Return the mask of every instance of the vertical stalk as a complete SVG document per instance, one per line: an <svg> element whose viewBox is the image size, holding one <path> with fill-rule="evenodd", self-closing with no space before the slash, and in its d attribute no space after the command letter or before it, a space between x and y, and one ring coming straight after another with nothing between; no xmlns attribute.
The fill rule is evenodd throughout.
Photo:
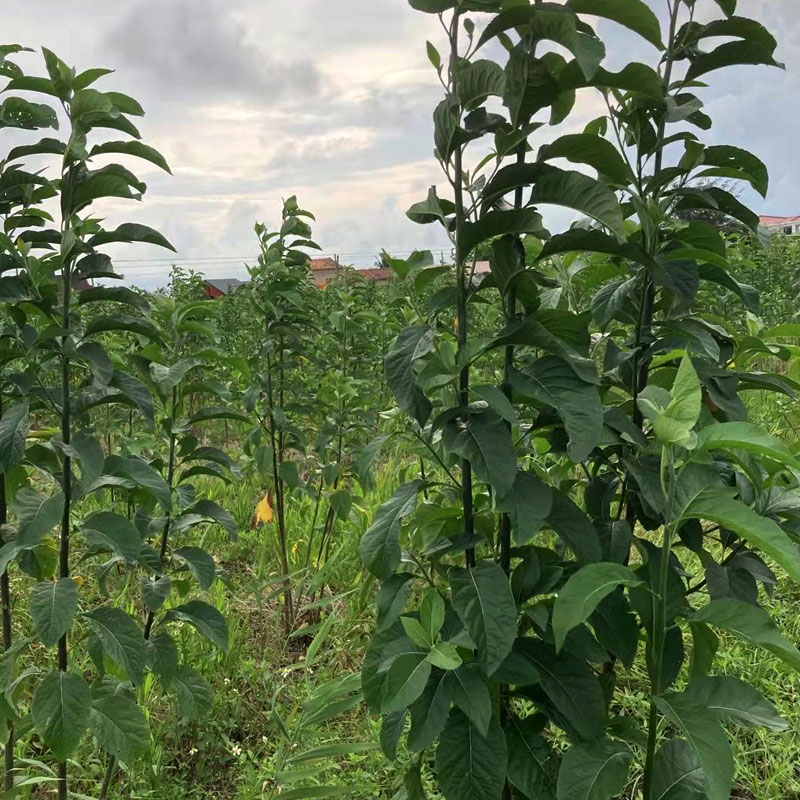
<svg viewBox="0 0 800 800"><path fill-rule="evenodd" d="M0 603L2 610L3 650L8 651L12 644L12 620L10 586L8 571L7 568L0 577ZM9 718L7 725L7 736L4 755L4 788L7 793L13 788L14 780L14 729L13 724ZM4 472L0 477L0 527L8 522L8 514L6 488L6 477ZM3 415L3 407L2 388L0 385L0 421ZM0 533L0 547L4 542Z"/></svg>
<svg viewBox="0 0 800 800"><path fill-rule="evenodd" d="M178 394L177 387L173 387L171 397L169 452L168 455L167 482L170 492L172 492L175 477L177 437L174 431L176 422L178 405ZM166 558L172 519L171 513L167 518L163 527L159 552L161 563ZM150 611L147 617L144 630L144 638L149 640L156 613Z"/></svg>
<svg viewBox="0 0 800 800"><path fill-rule="evenodd" d="M464 148L461 144L454 153L452 184L454 191L455 215L455 251L457 290L457 338L459 355L465 350L468 341L467 278L465 266L466 256L463 245L463 230L465 221L463 152ZM461 462L462 501L464 520L464 532L467 539L473 538L474 528L473 486L471 463L465 457ZM454 10L450 31L450 93L457 98L458 90L459 31L461 15L460 10ZM466 364L461 370L459 376L459 403L463 408L469 405L470 367ZM475 547L468 547L465 554L468 568L475 566ZM468 416L461 419L464 424L468 424Z"/></svg>
<svg viewBox="0 0 800 800"><path fill-rule="evenodd" d="M68 343L70 327L71 275L71 262L69 252L65 252L61 257L62 291L61 323L64 334L61 338L61 387L62 393L61 436L65 449L63 457L62 478L63 509L60 532L59 573L61 579L69 577L71 495L72 487L72 471L71 458L66 454L66 448L71 442L71 406L70 389L71 367L68 351ZM67 800L68 795L67 772L67 762L59 762L58 767L58 800ZM58 642L58 667L61 672L68 672L68 641L66 631ZM66 234L67 226L67 217L63 214L62 223L62 243Z"/></svg>
<svg viewBox="0 0 800 800"><path fill-rule="evenodd" d="M674 505L677 482L676 478L674 449L670 446L662 449L661 482L666 499L665 520L660 554L659 575L652 637L653 659L653 673L650 677L651 683L651 692L648 727L648 736L644 780L644 800L652 800L652 774L656 749L659 715L655 700L665 689L663 678L663 664L668 622L668 600L667 595L672 542L675 522L674 517Z"/></svg>

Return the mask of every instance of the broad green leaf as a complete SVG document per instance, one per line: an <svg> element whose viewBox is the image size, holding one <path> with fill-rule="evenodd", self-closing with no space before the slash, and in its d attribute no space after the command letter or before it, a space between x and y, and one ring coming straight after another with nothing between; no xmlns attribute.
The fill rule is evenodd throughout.
<svg viewBox="0 0 800 800"><path fill-rule="evenodd" d="M727 422L704 427L699 431L695 451L699 453L715 449L731 451L739 450L751 453L774 460L795 471L800 471L800 461L792 455L784 442L766 433L757 425L746 422Z"/></svg>
<svg viewBox="0 0 800 800"><path fill-rule="evenodd" d="M146 658L144 639L142 631L134 620L120 608L103 606L85 615L86 622L100 641L107 656L122 668L134 685L141 685Z"/></svg>
<svg viewBox="0 0 800 800"><path fill-rule="evenodd" d="M173 550L172 557L184 563L194 576L203 590L208 590L216 578L216 564L212 556L206 551L199 547L191 546L187 546Z"/></svg>
<svg viewBox="0 0 800 800"><path fill-rule="evenodd" d="M523 397L529 397L539 403L551 406L563 421L569 440L567 447L567 455L577 463L584 460L598 443L602 432L603 409L596 387L581 380L566 360L555 356L543 356L524 372L515 372L512 381L513 390Z"/></svg>
<svg viewBox="0 0 800 800"><path fill-rule="evenodd" d="M634 31L661 50L664 49L660 24L655 14L643 0L570 0L568 4L571 9L577 13L597 16L614 21Z"/></svg>
<svg viewBox="0 0 800 800"><path fill-rule="evenodd" d="M181 664L177 669L170 683L170 689L175 695L178 711L182 718L186 720L196 720L206 715L211 709L214 698L213 691L201 674L197 670Z"/></svg>
<svg viewBox="0 0 800 800"><path fill-rule="evenodd" d="M452 420L443 429L442 438L446 448L469 461L477 478L491 485L503 498L511 491L516 475L517 460L510 432L505 422L492 411L487 410L482 413L469 415L465 423L460 420Z"/></svg>
<svg viewBox="0 0 800 800"><path fill-rule="evenodd" d="M448 642L438 642L430 651L427 656L428 661L434 666L447 671L455 670L463 663L456 647Z"/></svg>
<svg viewBox="0 0 800 800"><path fill-rule="evenodd" d="M682 513L683 519L692 518L716 523L732 531L776 562L796 581L800 582L800 558L797 547L780 526L767 517L763 517L740 501L730 498L724 490L706 490L697 496Z"/></svg>
<svg viewBox="0 0 800 800"><path fill-rule="evenodd" d="M172 495L169 487L163 477L145 461L135 457L126 457L111 455L106 458L104 469L104 475L126 478L142 488L148 491L154 496L165 513L169 513L172 508ZM102 475L97 481L102 482Z"/></svg>
<svg viewBox="0 0 800 800"><path fill-rule="evenodd" d="M46 581L36 584L31 592L30 607L31 617L36 627L41 642L48 648L54 646L69 628L78 609L79 597L79 585L69 578L63 578L56 582Z"/></svg>
<svg viewBox="0 0 800 800"><path fill-rule="evenodd" d="M507 576L499 565L490 561L483 561L472 569L452 567L449 572L452 604L477 646L479 660L489 676L496 670L510 652L516 637L516 606Z"/></svg>
<svg viewBox="0 0 800 800"><path fill-rule="evenodd" d="M445 621L445 608L444 601L439 593L436 589L432 588L425 593L420 604L419 617L420 622L429 641L434 642Z"/></svg>
<svg viewBox="0 0 800 800"><path fill-rule="evenodd" d="M144 602L148 610L155 613L162 607L169 594L171 587L171 581L169 577L163 576L154 580L147 578L142 578L140 582L140 588Z"/></svg>
<svg viewBox="0 0 800 800"><path fill-rule="evenodd" d="M539 161L547 161L558 158L564 158L573 163L587 164L597 171L599 175L609 178L615 183L625 185L629 182L630 170L617 149L611 142L597 135L581 133L562 136L550 144L544 146L539 153Z"/></svg>
<svg viewBox="0 0 800 800"><path fill-rule="evenodd" d="M135 141L116 141L106 142L99 145L95 145L90 152L90 159L97 155L112 154L122 154L136 157L151 162L171 175L171 171L164 157L155 149L141 142Z"/></svg>
<svg viewBox="0 0 800 800"><path fill-rule="evenodd" d="M559 491L554 491L552 495L552 503L550 512L547 519L547 523L572 550L578 557L579 561L583 564L593 563L601 560L602 552L597 531L587 516L574 502L570 497Z"/></svg>
<svg viewBox="0 0 800 800"><path fill-rule="evenodd" d="M28 431L28 411L29 405L27 400L4 410L0 423L0 475L4 474L13 467L20 463L24 455L26 438Z"/></svg>
<svg viewBox="0 0 800 800"><path fill-rule="evenodd" d="M111 231L101 231L90 238L86 244L91 248L96 248L102 245L115 242L128 243L140 242L160 246L175 251L174 247L159 233L148 226L136 223L125 223Z"/></svg>
<svg viewBox="0 0 800 800"><path fill-rule="evenodd" d="M31 711L34 727L57 759L63 762L76 750L88 726L91 706L91 691L89 686L80 675L67 672L56 672L46 676L39 685L33 696Z"/></svg>
<svg viewBox="0 0 800 800"><path fill-rule="evenodd" d="M461 710L454 708L450 713L447 723L440 737L436 753L436 770L439 787L446 800L496 800L501 794L506 774L508 756L504 734L498 723L493 719L485 738L475 729L469 719Z"/></svg>
<svg viewBox="0 0 800 800"><path fill-rule="evenodd" d="M721 44L709 52L698 54L692 61L686 75L687 80L692 81L715 70L738 65L763 65L784 68L781 64L774 59L772 48L766 47L761 43L752 41L733 41Z"/></svg>
<svg viewBox="0 0 800 800"><path fill-rule="evenodd" d="M400 531L403 519L411 514L416 507L418 494L423 486L422 481L412 481L399 487L391 499L379 507L372 524L362 537L360 544L360 553L362 562L372 574L385 581L399 565L401 560Z"/></svg>
<svg viewBox="0 0 800 800"><path fill-rule="evenodd" d="M702 389L699 379L688 354L685 354L680 364L670 394L671 400L665 412L666 416L682 430L689 431L694 427L699 416L702 404ZM660 419L656 419L654 428L658 437Z"/></svg>
<svg viewBox="0 0 800 800"><path fill-rule="evenodd" d="M492 715L492 700L480 667L474 662L464 664L456 670L448 673L447 681L452 694L453 703L464 712L481 735L486 735Z"/></svg>
<svg viewBox="0 0 800 800"><path fill-rule="evenodd" d="M84 531L90 544L110 549L114 554L126 559L136 559L141 551L142 540L138 530L127 518L115 513L105 511L93 515L85 521Z"/></svg>
<svg viewBox="0 0 800 800"><path fill-rule="evenodd" d="M690 744L682 739L670 739L662 744L655 756L652 775L653 795L654 800L706 800L704 789L704 775L701 762Z"/></svg>
<svg viewBox="0 0 800 800"><path fill-rule="evenodd" d="M721 598L712 601L691 615L689 622L703 622L727 632L753 645L762 647L771 652L800 673L800 650L784 638L766 611L741 600L730 598Z"/></svg>
<svg viewBox="0 0 800 800"><path fill-rule="evenodd" d="M477 222L465 223L462 239L463 253L467 256L477 247L483 243L507 234L530 234L540 238L547 238L548 232L544 229L542 215L532 208L487 211ZM511 186L508 191L515 187Z"/></svg>
<svg viewBox="0 0 800 800"><path fill-rule="evenodd" d="M386 685L386 694L382 713L391 713L408 707L422 694L427 684L433 666L426 658L427 652L413 652L402 655L393 662L389 670Z"/></svg>
<svg viewBox="0 0 800 800"><path fill-rule="evenodd" d="M727 676L713 676L691 681L685 693L718 715L721 720L731 722L744 727L764 727L778 731L788 730L789 725L780 715L775 707L769 702L754 688L735 677Z"/></svg>
<svg viewBox="0 0 800 800"><path fill-rule="evenodd" d="M446 723L452 700L452 688L448 672L432 672L431 677L423 692L410 708L411 724L407 740L409 751L418 752L427 748L437 739Z"/></svg>
<svg viewBox="0 0 800 800"><path fill-rule="evenodd" d="M47 497L27 488L23 488L17 493L14 503L14 509L19 521L17 537L15 541L16 547L21 550L35 547L62 519L64 503L63 495L59 493L51 497Z"/></svg>
<svg viewBox="0 0 800 800"><path fill-rule="evenodd" d="M513 164L502 168L484 189L484 204L497 199L520 187L532 186L529 204L535 206L546 204L562 206L584 214L605 226L620 239L624 238L622 211L614 193L607 185L579 172L567 171L545 164ZM506 233L516 231L500 231Z"/></svg>
<svg viewBox="0 0 800 800"><path fill-rule="evenodd" d="M670 694L655 698L655 702L668 721L677 727L687 739L702 764L704 776L704 788L709 800L729 800L734 776L734 762L731 748L724 730L713 713L699 704L687 694Z"/></svg>
<svg viewBox="0 0 800 800"><path fill-rule="evenodd" d="M171 637L165 631L158 631L145 641L145 646L148 665L152 672L160 677L165 687L169 687L178 669L179 657L177 647Z"/></svg>
<svg viewBox="0 0 800 800"><path fill-rule="evenodd" d="M601 738L606 724L606 704L601 686L594 672L586 662L571 655L566 650L557 655L552 647L539 640L524 638L517 640L515 648L532 666L539 685L559 715L554 721L572 737L588 740Z"/></svg>
<svg viewBox="0 0 800 800"><path fill-rule="evenodd" d="M561 762L557 783L557 800L610 800L618 795L624 790L627 780L628 771L633 755L626 744L608 739L601 739L597 741L575 744L566 752Z"/></svg>
<svg viewBox="0 0 800 800"><path fill-rule="evenodd" d="M416 382L416 374L419 361L429 354L434 349L434 330L428 325L419 325L407 328L399 334L387 356L384 363L387 382L395 397L400 408L417 421L420 426L424 426L430 416L432 405Z"/></svg>
<svg viewBox="0 0 800 800"><path fill-rule="evenodd" d="M509 781L527 797L536 797L544 790L543 781L548 760L552 754L550 747L545 739L541 735L541 723L533 716L522 719L513 714L509 714L504 726L508 751L508 763L507 776Z"/></svg>
<svg viewBox="0 0 800 800"><path fill-rule="evenodd" d="M604 598L620 586L639 586L642 582L631 570L621 564L611 563L597 563L584 566L568 580L565 586L559 591L553 608L552 623L556 649L560 651L570 630L586 621Z"/></svg>
<svg viewBox="0 0 800 800"><path fill-rule="evenodd" d="M498 498L497 507L499 511L510 514L514 543L518 546L524 545L532 539L547 519L551 511L553 502L553 491L532 472L517 471L510 493Z"/></svg>
<svg viewBox="0 0 800 800"><path fill-rule="evenodd" d="M115 693L96 699L91 706L89 721L90 731L105 750L128 766L145 753L149 745L149 733L147 720L135 700L121 693Z"/></svg>
<svg viewBox="0 0 800 800"><path fill-rule="evenodd" d="M192 600L184 604L167 611L163 618L164 622L180 621L189 623L203 636L223 651L227 650L228 644L228 634L227 623L224 617L214 606L199 600Z"/></svg>

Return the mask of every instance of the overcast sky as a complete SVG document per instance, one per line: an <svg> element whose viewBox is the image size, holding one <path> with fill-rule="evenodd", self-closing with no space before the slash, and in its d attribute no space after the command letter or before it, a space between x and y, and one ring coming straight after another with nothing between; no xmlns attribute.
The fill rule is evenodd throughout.
<svg viewBox="0 0 800 800"><path fill-rule="evenodd" d="M434 18L414 11L402 0L69 0L0 0L4 41L51 48L78 70L102 65L117 70L97 87L133 94L148 112L140 126L145 141L165 153L174 173L171 177L145 165L138 172L150 187L142 203L104 205L109 221L135 220L157 227L173 241L179 254L174 260L209 259L189 265L218 277L243 275L242 261L255 255L253 224L257 219L275 227L283 197L293 194L317 216L316 237L326 254L340 253L343 261L368 266L382 248L398 253L420 247L444 248L446 239L435 227L414 225L405 218L405 209L441 179L433 156L431 112L442 91L425 56L425 39L440 43L443 35ZM779 38L779 59L787 63L787 72L747 66L713 74L704 98L716 124L703 138L708 143L731 143L754 150L770 167L772 186L767 202L749 194L745 196L759 213L800 214L800 166L797 144L800 127L800 17L797 0L739 0L739 13L762 20ZM126 278L144 286L163 284L169 263L143 263L166 254L144 245L119 253ZM610 23L597 24L606 42L610 67L634 58L652 63L657 51ZM599 113L596 97L584 92L568 125L576 130ZM568 224L570 217L551 213L549 220L556 225ZM40 69L36 60L27 60L28 71ZM665 0L647 0L658 11Z"/></svg>

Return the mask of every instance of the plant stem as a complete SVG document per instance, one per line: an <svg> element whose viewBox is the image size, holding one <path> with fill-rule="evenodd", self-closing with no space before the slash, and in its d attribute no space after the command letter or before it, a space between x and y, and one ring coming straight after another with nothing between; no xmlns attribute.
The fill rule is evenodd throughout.
<svg viewBox="0 0 800 800"><path fill-rule="evenodd" d="M110 786L112 780L116 770L116 759L112 754L109 758L100 792L98 796L98 800L106 800Z"/></svg>
<svg viewBox="0 0 800 800"><path fill-rule="evenodd" d="M3 650L8 651L12 644L12 620L10 586L8 571L7 568L0 577L0 602L2 612ZM7 737L4 755L4 788L7 793L13 788L14 778L14 729L13 724L9 718L7 725ZM6 488L6 477L4 472L0 477L0 527L8 523L8 514ZM0 420L3 415L3 408L2 387L0 387ZM5 543L0 533L0 546Z"/></svg>
<svg viewBox="0 0 800 800"><path fill-rule="evenodd" d="M457 316L458 354L464 353L468 340L467 288L465 267L466 255L463 246L463 232L465 221L463 151L463 144L455 150L454 156L452 181L454 191L455 213L455 251L457 291ZM462 458L461 465L462 501L464 521L464 534L468 541L474 534L473 483L471 464L468 459ZM459 58L459 32L461 13L457 9L453 14L450 30L450 91L453 97L458 97L457 69ZM459 376L459 403L463 408L469 405L470 369L468 364L461 369ZM471 546L466 548L466 562L469 567L475 566L475 548ZM465 415L461 422L466 425L469 420Z"/></svg>
<svg viewBox="0 0 800 800"><path fill-rule="evenodd" d="M63 509L60 532L59 573L61 579L69 577L70 529L72 479L71 457L65 453L71 440L70 359L68 353L68 345L70 326L71 268L69 253L64 253L61 262L62 292L61 325L65 333L61 338L61 436L65 449L63 457L62 476ZM68 795L67 772L67 762L58 762L58 800L67 800ZM68 672L68 642L66 631L58 642L58 667L61 672ZM66 231L66 217L62 222L62 242Z"/></svg>
<svg viewBox="0 0 800 800"><path fill-rule="evenodd" d="M660 556L658 585L652 635L653 668L650 676L651 692L648 727L648 739L645 766L643 800L652 800L652 776L657 740L659 717L656 699L665 689L663 675L663 667L668 621L668 596L669 569L674 528L674 507L676 488L675 459L673 447L665 447L662 451L662 488L666 496L665 521Z"/></svg>

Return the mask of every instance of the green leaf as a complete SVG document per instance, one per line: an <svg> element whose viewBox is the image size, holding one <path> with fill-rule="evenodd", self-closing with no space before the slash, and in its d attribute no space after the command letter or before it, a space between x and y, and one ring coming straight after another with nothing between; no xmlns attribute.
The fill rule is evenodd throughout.
<svg viewBox="0 0 800 800"><path fill-rule="evenodd" d="M515 481L517 460L510 432L505 422L491 410L487 410L482 413L469 415L465 425L460 419L449 422L443 429L442 440L448 450L459 455L469 461L476 476L493 487L500 496L506 496L511 490Z"/></svg>
<svg viewBox="0 0 800 800"><path fill-rule="evenodd" d="M467 715L473 725L481 735L486 735L492 715L492 700L481 667L475 662L464 663L456 670L447 673L448 688L451 692L453 703Z"/></svg>
<svg viewBox="0 0 800 800"><path fill-rule="evenodd" d="M160 677L165 687L169 687L178 670L179 654L173 639L165 632L159 631L151 636L145 643L147 656L147 662L151 671Z"/></svg>
<svg viewBox="0 0 800 800"><path fill-rule="evenodd" d="M620 586L638 586L643 583L631 570L622 565L614 563L598 563L586 565L573 575L559 592L553 608L552 623L556 649L560 651L570 630L587 621L602 600Z"/></svg>
<svg viewBox="0 0 800 800"><path fill-rule="evenodd" d="M456 647L448 642L438 642L430 651L427 656L431 664L443 670L450 671L455 670L463 663Z"/></svg>
<svg viewBox="0 0 800 800"><path fill-rule="evenodd" d="M65 761L77 748L88 726L91 703L91 691L89 686L80 675L67 672L56 672L48 675L43 679L34 694L31 707L31 711L34 727L58 761Z"/></svg>
<svg viewBox="0 0 800 800"><path fill-rule="evenodd" d="M499 511L510 514L514 544L520 546L530 541L548 518L552 509L553 497L553 490L541 481L533 472L517 471L510 493L498 498L497 507Z"/></svg>
<svg viewBox="0 0 800 800"><path fill-rule="evenodd" d="M713 676L691 681L686 691L686 695L696 698L697 702L705 706L723 721L727 721L748 728L764 727L777 731L787 730L790 726L780 715L774 705L766 700L756 689L735 677L727 676Z"/></svg>
<svg viewBox="0 0 800 800"><path fill-rule="evenodd" d="M566 495L559 491L553 491L551 509L546 522L574 552L582 564L594 563L601 560L602 552L597 531L582 510Z"/></svg>
<svg viewBox="0 0 800 800"><path fill-rule="evenodd" d="M100 512L87 519L84 526L84 531L90 543L109 549L116 555L126 559L135 560L141 552L142 540L138 530L126 517L110 512Z"/></svg>
<svg viewBox="0 0 800 800"><path fill-rule="evenodd" d="M706 490L694 499L682 513L683 518L694 518L716 523L732 531L773 559L777 563L796 581L800 582L800 558L797 547L779 525L767 517L763 517L738 500L731 499L724 490Z"/></svg>
<svg viewBox="0 0 800 800"><path fill-rule="evenodd" d="M18 549L29 549L35 547L62 519L64 504L63 495L59 493L51 497L47 497L27 488L23 488L17 494L14 504L14 509L19 521L17 537L14 543Z"/></svg>
<svg viewBox="0 0 800 800"><path fill-rule="evenodd" d="M85 336L88 338L104 332L115 331L124 331L134 333L145 337L159 344L164 344L161 334L154 324L144 319L121 314L97 316L89 322L85 330Z"/></svg>
<svg viewBox="0 0 800 800"><path fill-rule="evenodd" d="M769 187L769 174L766 165L758 158L748 151L736 147L725 145L718 145L705 148L703 155L702 171L698 177L718 177L740 179L746 181L765 198Z"/></svg>
<svg viewBox="0 0 800 800"><path fill-rule="evenodd" d="M227 622L217 608L199 600L192 600L187 603L167 611L163 618L164 622L181 621L189 623L203 636L223 651L227 650L228 644L228 635Z"/></svg>
<svg viewBox="0 0 800 800"><path fill-rule="evenodd" d="M107 695L95 700L91 706L89 722L90 730L104 750L128 766L146 752L149 745L149 733L147 720L135 700L121 693Z"/></svg>
<svg viewBox="0 0 800 800"><path fill-rule="evenodd" d="M436 752L436 772L440 789L446 800L496 800L501 794L506 774L508 756L504 734L496 720L492 719L487 735L482 737L461 709L453 708L441 736Z"/></svg>
<svg viewBox="0 0 800 800"><path fill-rule="evenodd" d="M665 717L683 733L700 760L704 774L704 788L709 800L729 800L733 782L734 770L733 755L725 732L713 714L686 694L670 694L655 698L656 704Z"/></svg>
<svg viewBox="0 0 800 800"><path fill-rule="evenodd" d="M148 578L142 578L140 582L140 587L143 600L148 610L154 613L158 611L163 605L170 592L171 586L171 581L169 577L163 576L155 580Z"/></svg>
<svg viewBox="0 0 800 800"><path fill-rule="evenodd" d="M431 588L424 595L420 605L419 616L420 623L429 641L434 642L445 621L445 606L444 601L439 593L436 589Z"/></svg>
<svg viewBox="0 0 800 800"><path fill-rule="evenodd" d="M88 247L93 249L108 243L133 243L138 242L156 245L174 251L176 249L159 233L150 227L136 223L125 223L112 231L101 231L90 238L87 243Z"/></svg>
<svg viewBox="0 0 800 800"><path fill-rule="evenodd" d="M78 305L81 306L93 302L109 302L123 304L134 308L145 315L149 314L150 307L146 297L142 294L126 287L97 286L84 289L78 294Z"/></svg>
<svg viewBox="0 0 800 800"><path fill-rule="evenodd" d="M419 752L430 746L440 734L446 722L452 699L452 687L449 676L453 673L445 672L433 672L429 681L423 692L410 708L411 720L411 725L407 741L409 750L413 752Z"/></svg>
<svg viewBox="0 0 800 800"><path fill-rule="evenodd" d="M652 775L653 796L654 800L706 800L704 789L704 775L701 762L690 744L682 739L670 739L662 744L655 756Z"/></svg>
<svg viewBox="0 0 800 800"><path fill-rule="evenodd" d="M662 444L670 444L689 445L693 439L692 431L699 417L702 404L702 388L690 357L686 353L680 363L670 396L670 401L665 410L653 418L655 434ZM647 396L643 391L642 395L646 400Z"/></svg>
<svg viewBox="0 0 800 800"><path fill-rule="evenodd" d="M146 658L144 639L142 631L132 617L119 608L108 606L103 606L85 615L87 623L101 643L104 651L108 657L123 669L133 684L137 686L141 685Z"/></svg>
<svg viewBox="0 0 800 800"><path fill-rule="evenodd" d="M427 652L410 652L402 655L394 660L388 672L385 697L382 712L387 713L403 710L413 703L423 692L427 684L433 665L426 658Z"/></svg>
<svg viewBox="0 0 800 800"><path fill-rule="evenodd" d="M132 156L149 161L167 172L171 174L171 171L165 159L158 151L151 147L135 140L133 141L117 141L107 142L94 146L88 155L92 158L97 155L108 154L123 154Z"/></svg>
<svg viewBox="0 0 800 800"><path fill-rule="evenodd" d="M385 581L401 563L400 532L403 519L411 514L416 508L418 494L424 485L422 481L416 480L402 485L396 491L392 498L379 507L372 524L362 537L360 544L360 554L362 562L372 574Z"/></svg>
<svg viewBox="0 0 800 800"><path fill-rule="evenodd" d="M701 53L695 56L686 74L686 80L692 81L715 70L737 65L765 65L783 68L782 64L774 60L772 48L755 41L734 41L723 43L708 53Z"/></svg>
<svg viewBox="0 0 800 800"><path fill-rule="evenodd" d="M387 383L394 395L400 408L417 421L420 426L424 426L430 416L432 405L416 382L416 378L419 362L434 349L434 329L427 325L419 325L407 328L400 333L386 357L384 363Z"/></svg>
<svg viewBox="0 0 800 800"><path fill-rule="evenodd" d="M542 163L530 164L514 164L503 167L484 189L484 206L520 187L533 186L528 204L534 206L545 204L562 206L582 213L605 226L620 239L624 238L622 211L614 193L607 185L579 172L567 171ZM499 231L505 233L515 231Z"/></svg>
<svg viewBox="0 0 800 800"><path fill-rule="evenodd" d="M107 457L104 466L104 474L128 479L138 486L148 491L154 496L165 513L169 513L172 508L172 497L170 489L163 477L155 470L141 459L134 457L125 457L113 455ZM102 476L97 480L102 482Z"/></svg>
<svg viewBox="0 0 800 800"><path fill-rule="evenodd" d="M512 379L513 390L524 397L529 397L542 404L551 406L563 421L569 440L566 453L576 463L583 461L598 444L602 431L603 408L596 388L580 379L567 361L556 356L543 356L524 372L515 372Z"/></svg>
<svg viewBox="0 0 800 800"><path fill-rule="evenodd" d="M559 771L557 783L557 800L610 800L620 794L625 788L629 766L633 756L627 745L608 739L602 739L597 741L577 744L572 746L563 757Z"/></svg>
<svg viewBox="0 0 800 800"><path fill-rule="evenodd" d="M758 607L734 598L720 598L712 601L689 617L689 622L703 622L727 632L750 644L763 647L800 673L800 650L784 638L766 611Z"/></svg>
<svg viewBox="0 0 800 800"><path fill-rule="evenodd" d="M225 419L247 423L251 421L247 415L232 408L221 406L209 406L191 416L187 422L188 426L194 426L200 423L212 420Z"/></svg>
<svg viewBox="0 0 800 800"><path fill-rule="evenodd" d="M214 696L213 691L201 674L197 670L181 664L177 669L170 683L170 689L175 695L179 714L185 720L196 720L201 718L209 712L213 704Z"/></svg>
<svg viewBox="0 0 800 800"><path fill-rule="evenodd" d="M477 647L479 660L488 675L492 674L510 653L516 637L516 606L507 576L499 565L490 561L483 561L472 569L453 567L448 572L452 591L451 602Z"/></svg>
<svg viewBox="0 0 800 800"><path fill-rule="evenodd" d="M54 646L69 628L78 609L79 597L79 585L69 578L63 578L56 582L46 581L36 584L32 590L30 601L30 613L41 642L48 648Z"/></svg>
<svg viewBox="0 0 800 800"><path fill-rule="evenodd" d="M591 134L571 134L560 137L550 144L544 146L539 152L539 161L547 161L558 158L565 158L571 162L588 165L597 171L599 175L604 176L619 184L627 185L630 175L630 170L614 145L607 140L599 136Z"/></svg>
<svg viewBox="0 0 800 800"><path fill-rule="evenodd" d="M659 20L646 3L641 0L570 0L568 4L571 9L577 13L597 16L614 21L634 31L661 50L664 48Z"/></svg>
<svg viewBox="0 0 800 800"><path fill-rule="evenodd" d="M26 400L5 410L0 421L0 476L21 462L24 455L26 439L29 425L27 416L30 403Z"/></svg>
<svg viewBox="0 0 800 800"><path fill-rule="evenodd" d="M746 422L728 422L704 427L698 434L695 452L699 453L715 449L731 451L741 450L774 460L795 471L800 471L800 461L793 456L784 442L766 433L757 425Z"/></svg>
<svg viewBox="0 0 800 800"><path fill-rule="evenodd" d="M534 715L521 719L513 714L509 714L504 726L508 751L507 778L525 797L538 797L544 789L542 784L548 760L552 753L547 741L540 735L541 725Z"/></svg>
<svg viewBox="0 0 800 800"><path fill-rule="evenodd" d="M173 551L172 556L180 561L184 562L195 577L203 590L208 590L216 578L216 564L212 556L206 551L199 547L193 546L185 546L177 549Z"/></svg>
<svg viewBox="0 0 800 800"><path fill-rule="evenodd" d="M509 210L493 210L483 214L477 222L465 223L461 242L462 250L466 257L479 245L494 238L508 234L531 234L539 238L547 238L548 234L543 227L542 215L532 208Z"/></svg>

